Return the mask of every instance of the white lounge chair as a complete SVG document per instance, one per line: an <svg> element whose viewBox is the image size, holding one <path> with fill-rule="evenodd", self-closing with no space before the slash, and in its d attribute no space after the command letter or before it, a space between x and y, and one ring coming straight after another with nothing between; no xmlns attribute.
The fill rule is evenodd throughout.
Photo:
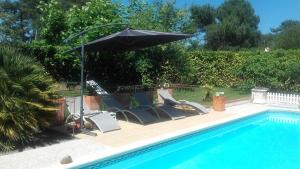
<svg viewBox="0 0 300 169"><path fill-rule="evenodd" d="M136 120L140 123L144 125L145 124L154 122L159 116L156 111L155 112L152 108L141 106L140 106L133 108L126 107L119 103L111 94L106 91L98 84L94 81L90 80L86 83L96 91L98 95L100 95L103 102L108 108L108 111L117 113L121 113L125 118L127 121L132 120Z"/></svg>
<svg viewBox="0 0 300 169"><path fill-rule="evenodd" d="M115 117L115 113L110 113L97 110L91 110L87 107L85 103L84 104L84 118L86 122L87 120L87 119L93 122L102 133L121 129ZM70 113L74 113L75 117L79 118L80 116L80 97L77 97L73 99L67 99L67 106Z"/></svg>
<svg viewBox="0 0 300 169"><path fill-rule="evenodd" d="M205 114L210 112L202 105L198 103L194 102L192 102L184 100L177 100L172 97L168 91L168 90L163 89L159 89L158 92L159 96L163 99L164 103L173 106L178 105L183 106L187 106L191 107L196 110L199 114Z"/></svg>

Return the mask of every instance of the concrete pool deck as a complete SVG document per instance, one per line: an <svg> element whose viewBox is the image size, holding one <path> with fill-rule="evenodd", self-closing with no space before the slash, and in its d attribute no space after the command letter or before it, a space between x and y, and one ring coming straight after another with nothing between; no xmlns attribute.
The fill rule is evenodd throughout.
<svg viewBox="0 0 300 169"><path fill-rule="evenodd" d="M189 116L185 119L161 121L143 126L143 125L128 122L120 121L121 130L106 133L96 132L99 135L95 137L82 134L78 134L75 136L77 139L46 147L44 147L12 154L0 156L0 169L12 168L16 169L21 168L31 169L38 168L64 168L78 165L83 162L92 161L96 159L116 154L136 148L144 145L148 145L166 139L171 138L219 124L260 112L272 108L272 107L266 105L252 104L248 102L244 102L242 103L232 103L228 105L225 111L219 112L211 110L209 114L201 115L194 114ZM59 163L60 159L68 154L73 158L73 163L66 165L62 165ZM294 110L299 111L299 109L291 109Z"/></svg>

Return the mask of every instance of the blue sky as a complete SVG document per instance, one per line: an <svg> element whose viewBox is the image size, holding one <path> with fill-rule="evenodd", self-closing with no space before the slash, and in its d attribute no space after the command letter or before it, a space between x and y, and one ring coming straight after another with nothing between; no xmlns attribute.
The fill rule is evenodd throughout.
<svg viewBox="0 0 300 169"><path fill-rule="evenodd" d="M260 17L259 30L263 33L268 33L270 32L270 28L274 28L279 26L281 22L288 19L299 20L300 20L300 0L249 0L249 1L254 9L256 14ZM206 4L210 4L216 7L217 7L225 1L223 0L177 0L177 6L180 7L188 7L193 4L200 4L198 5Z"/></svg>

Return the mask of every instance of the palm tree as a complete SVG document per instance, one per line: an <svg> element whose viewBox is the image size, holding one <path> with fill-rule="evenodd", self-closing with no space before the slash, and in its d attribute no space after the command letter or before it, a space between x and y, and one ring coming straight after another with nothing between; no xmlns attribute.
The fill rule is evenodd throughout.
<svg viewBox="0 0 300 169"><path fill-rule="evenodd" d="M40 64L36 63L31 57L22 55L17 49L10 47L0 47L0 150L5 151L12 149L16 143L25 143L30 140L31 137L42 128L47 127L55 109L55 107L51 101L55 96L55 84L53 80Z"/></svg>

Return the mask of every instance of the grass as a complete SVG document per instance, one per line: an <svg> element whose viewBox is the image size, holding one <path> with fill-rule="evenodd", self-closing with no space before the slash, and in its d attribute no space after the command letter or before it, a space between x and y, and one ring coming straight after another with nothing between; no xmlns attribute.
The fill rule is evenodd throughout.
<svg viewBox="0 0 300 169"><path fill-rule="evenodd" d="M211 105L211 101L203 101L203 99L205 95L206 92L205 89L201 88L196 88L192 90L182 90L178 89L174 90L173 94L174 98L178 99L179 100L187 100L191 101L198 102L205 105ZM244 92L246 91L241 91L234 88L214 88L213 93L211 94L215 94L215 92L224 92L228 102L235 100L244 99L250 98L250 93Z"/></svg>
<svg viewBox="0 0 300 169"><path fill-rule="evenodd" d="M79 89L77 90L71 89L73 90L64 90L58 91L58 94L65 97L75 97L80 96L80 90ZM86 95L87 94L87 90L85 90L84 94Z"/></svg>

